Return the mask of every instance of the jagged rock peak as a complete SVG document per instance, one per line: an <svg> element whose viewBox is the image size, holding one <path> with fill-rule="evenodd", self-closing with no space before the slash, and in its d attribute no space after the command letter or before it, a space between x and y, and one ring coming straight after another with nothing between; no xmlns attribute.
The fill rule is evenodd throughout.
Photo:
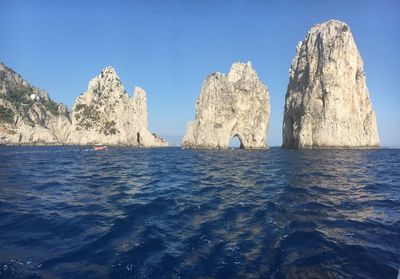
<svg viewBox="0 0 400 279"><path fill-rule="evenodd" d="M350 31L350 27L344 22L334 19L332 19L322 23L316 24L312 27L308 33L308 35L312 33L323 32L334 33L338 33Z"/></svg>
<svg viewBox="0 0 400 279"><path fill-rule="evenodd" d="M236 136L239 138L242 148L267 148L267 135L270 109L269 108L269 96L267 87L259 80L257 75L250 62L245 63L234 63L227 75L219 73L215 73L208 76L204 82L200 95L197 100L195 121L188 123L187 133L182 141L182 147L187 148L198 148L221 149L228 148L230 140Z"/></svg>
<svg viewBox="0 0 400 279"><path fill-rule="evenodd" d="M111 66L107 66L103 68L101 72L101 75L108 75L117 76L116 70Z"/></svg>
<svg viewBox="0 0 400 279"><path fill-rule="evenodd" d="M122 86L120 79L116 71L113 67L110 66L106 66L101 72L97 78L98 80L102 80L115 86Z"/></svg>
<svg viewBox="0 0 400 279"><path fill-rule="evenodd" d="M107 66L101 71L99 75L92 79L89 83L88 88L88 92L92 92L92 95L97 95L106 94L108 95L113 94L119 96L127 94L127 93L117 73L113 67Z"/></svg>
<svg viewBox="0 0 400 279"><path fill-rule="evenodd" d="M233 63L230 70L228 74L228 78L230 82L236 82L243 78L244 77L249 77L249 76L258 78L257 77L256 71L252 68L252 64L249 60L247 63L243 63L237 62Z"/></svg>
<svg viewBox="0 0 400 279"><path fill-rule="evenodd" d="M363 68L363 63L350 29L346 23L336 20L332 20L313 26L303 41L297 45L295 58L293 60L289 73L289 83L286 96L283 126L283 147L292 148L352 148L375 147L379 146L379 139L376 124L376 117L370 101Z"/></svg>
<svg viewBox="0 0 400 279"><path fill-rule="evenodd" d="M125 90L115 70L111 67L107 67L102 70L100 74L94 78L89 83L88 90L76 99L72 115L73 132L71 133L70 142L74 144L91 144L100 142L104 144L115 145L122 145L146 147L155 146L164 146L168 143L148 131L147 108L146 92L140 87L135 87L133 96L131 98Z"/></svg>
<svg viewBox="0 0 400 279"><path fill-rule="evenodd" d="M134 88L134 92L133 96L139 98L146 98L146 92L141 87L135 86Z"/></svg>

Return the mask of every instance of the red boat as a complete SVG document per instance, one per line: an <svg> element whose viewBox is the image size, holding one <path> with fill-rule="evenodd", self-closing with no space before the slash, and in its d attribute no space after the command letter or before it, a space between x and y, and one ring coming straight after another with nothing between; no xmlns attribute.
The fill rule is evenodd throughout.
<svg viewBox="0 0 400 279"><path fill-rule="evenodd" d="M98 144L97 144L93 146L94 150L97 151L107 150L108 149L106 145Z"/></svg>

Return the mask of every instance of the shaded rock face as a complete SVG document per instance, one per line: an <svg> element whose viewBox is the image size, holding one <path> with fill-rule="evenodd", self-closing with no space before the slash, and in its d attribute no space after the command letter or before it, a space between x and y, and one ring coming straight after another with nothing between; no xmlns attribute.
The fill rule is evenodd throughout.
<svg viewBox="0 0 400 279"><path fill-rule="evenodd" d="M18 74L0 62L0 144L61 144L66 140L70 132L70 121L68 109L62 104L57 103L50 99L46 92L29 84Z"/></svg>
<svg viewBox="0 0 400 279"><path fill-rule="evenodd" d="M237 136L241 143L241 148L250 149L267 148L267 135L269 123L270 109L269 96L267 87L260 81L250 62L246 64L242 63L234 63L231 68L229 74L216 73L209 75L203 84L200 95L197 100L195 122L188 122L187 132L182 141L182 148L193 148L224 149L229 147L229 143L232 138Z"/></svg>
<svg viewBox="0 0 400 279"><path fill-rule="evenodd" d="M298 43L296 54L291 66L289 76L289 83L286 96L284 112L283 129L283 147L290 148L348 148L379 147L379 141L375 113L372 109L363 69L363 63L349 27L343 22L332 20L325 23L316 25L311 28L303 42Z"/></svg>
<svg viewBox="0 0 400 279"><path fill-rule="evenodd" d="M128 96L115 70L111 67L106 67L100 74L89 82L88 90L77 98L72 111L72 128L68 142L72 144L79 144L83 145L101 143L111 145L122 145L143 147L162 146L167 146L166 142L148 131L146 94L144 90L138 87L135 88L133 97Z"/></svg>

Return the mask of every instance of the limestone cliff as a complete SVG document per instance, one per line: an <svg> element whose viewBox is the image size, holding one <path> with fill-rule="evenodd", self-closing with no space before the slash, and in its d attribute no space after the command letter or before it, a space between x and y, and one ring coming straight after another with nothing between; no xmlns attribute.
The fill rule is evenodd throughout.
<svg viewBox="0 0 400 279"><path fill-rule="evenodd" d="M182 147L187 148L198 148L221 149L228 148L230 140L235 136L239 137L241 144L241 148L251 149L260 148L267 148L267 136L269 121L270 109L268 89L259 79L250 62L246 64L242 63L234 63L232 66L228 75L217 73L209 75L203 84L200 95L197 100L195 122L188 122L187 132L182 141Z"/></svg>
<svg viewBox="0 0 400 279"><path fill-rule="evenodd" d="M0 63L0 144L62 144L69 135L70 127L69 113L66 107L62 104L57 103L50 99L46 92L31 85L11 69Z"/></svg>
<svg viewBox="0 0 400 279"><path fill-rule="evenodd" d="M304 40L298 44L296 54L290 69L289 80L284 109L283 134L283 147L290 148L349 148L376 147L380 145L377 129L375 112L373 111L365 79L362 60L348 25L335 19L312 27Z"/></svg>
<svg viewBox="0 0 400 279"><path fill-rule="evenodd" d="M72 130L68 142L72 144L79 144L84 145L98 143L113 145L123 145L144 147L159 146L167 146L166 142L148 131L146 94L144 90L138 87L135 88L133 97L130 97L125 90L115 70L111 67L106 67L100 74L89 82L88 90L77 98L72 111Z"/></svg>

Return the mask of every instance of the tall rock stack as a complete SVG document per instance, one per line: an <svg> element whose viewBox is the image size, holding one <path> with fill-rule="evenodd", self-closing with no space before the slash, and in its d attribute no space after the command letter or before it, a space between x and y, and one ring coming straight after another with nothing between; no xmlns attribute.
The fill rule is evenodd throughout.
<svg viewBox="0 0 400 279"><path fill-rule="evenodd" d="M290 69L289 80L285 103L283 127L283 147L290 148L365 148L378 147L380 143L377 129L375 112L373 111L366 84L362 60L348 25L335 19L312 27L303 42L298 43L296 54Z"/></svg>
<svg viewBox="0 0 400 279"><path fill-rule="evenodd" d="M77 98L72 111L72 130L69 139L69 143L85 145L99 143L111 145L120 145L144 147L161 146L168 145L165 141L148 131L147 115L146 94L144 90L138 87L135 88L134 94L131 98L125 90L115 70L111 67L106 67L100 74L89 82L88 90L83 94Z"/></svg>
<svg viewBox="0 0 400 279"><path fill-rule="evenodd" d="M262 148L267 148L267 135L269 123L270 109L269 96L267 87L260 81L250 62L246 64L242 63L234 63L232 66L228 75L217 73L209 75L203 84L200 95L197 100L195 121L188 123L187 132L182 141L182 147L189 148L225 149L229 147L229 143L232 138L237 136L241 143L241 148L251 149Z"/></svg>

